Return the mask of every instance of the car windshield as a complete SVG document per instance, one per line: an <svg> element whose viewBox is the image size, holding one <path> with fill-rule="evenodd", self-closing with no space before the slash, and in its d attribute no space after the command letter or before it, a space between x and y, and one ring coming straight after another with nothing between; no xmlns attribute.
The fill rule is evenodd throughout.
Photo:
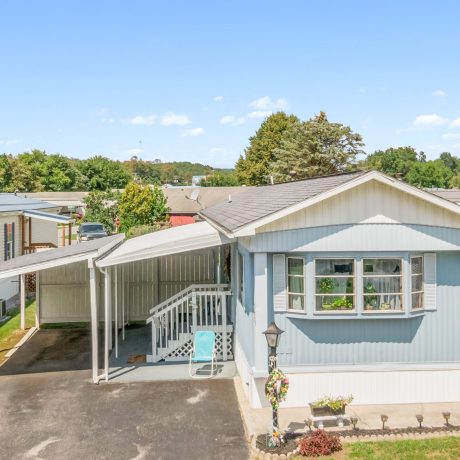
<svg viewBox="0 0 460 460"><path fill-rule="evenodd" d="M97 232L104 231L104 229L103 225L99 224L92 224L88 225L82 225L81 227L81 231L84 232Z"/></svg>

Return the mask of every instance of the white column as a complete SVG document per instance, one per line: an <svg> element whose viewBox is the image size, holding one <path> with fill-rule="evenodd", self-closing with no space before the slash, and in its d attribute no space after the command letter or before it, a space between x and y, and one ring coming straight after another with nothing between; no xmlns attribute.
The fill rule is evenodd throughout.
<svg viewBox="0 0 460 460"><path fill-rule="evenodd" d="M90 267L89 270L90 297L91 319L91 333L92 355L92 379L94 383L98 383L99 379L98 350L98 323L97 300L97 283L96 272L94 267Z"/></svg>
<svg viewBox="0 0 460 460"><path fill-rule="evenodd" d="M109 341L111 340L111 322L110 318L111 302L111 281L110 268L107 268L104 273L105 273L104 287L105 291L104 301L105 307L105 313L104 317L105 327L105 336L104 359L104 366L105 380L108 381L109 363L109 350L111 349L111 345Z"/></svg>
<svg viewBox="0 0 460 460"><path fill-rule="evenodd" d="M36 273L36 284L35 311L35 326L38 330L40 327L40 273L38 270Z"/></svg>
<svg viewBox="0 0 460 460"><path fill-rule="evenodd" d="M255 357L254 366L256 371L268 372L268 349L266 339L263 333L267 328L268 324L268 298L267 253L254 253L254 320L255 324L254 333L254 345Z"/></svg>
<svg viewBox="0 0 460 460"><path fill-rule="evenodd" d="M121 314L122 330L122 336L123 342L125 339L125 267L123 263L121 270L121 294L122 310Z"/></svg>
<svg viewBox="0 0 460 460"><path fill-rule="evenodd" d="M114 291L115 295L114 304L115 309L114 314L115 318L114 323L115 345L115 357L118 358L118 266L115 266L114 270L115 280Z"/></svg>
<svg viewBox="0 0 460 460"><path fill-rule="evenodd" d="M25 330L25 315L26 295L26 286L25 279L26 275L21 273L20 278L20 326L22 330Z"/></svg>

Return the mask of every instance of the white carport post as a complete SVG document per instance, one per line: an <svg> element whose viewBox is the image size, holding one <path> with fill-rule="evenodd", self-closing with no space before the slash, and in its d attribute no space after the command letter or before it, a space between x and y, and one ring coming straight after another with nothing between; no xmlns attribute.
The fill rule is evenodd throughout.
<svg viewBox="0 0 460 460"><path fill-rule="evenodd" d="M105 380L108 381L109 367L109 351L112 348L111 343L111 272L110 268L104 269L105 279L105 287L104 285L105 293L105 333L105 338L104 361L104 366Z"/></svg>
<svg viewBox="0 0 460 460"><path fill-rule="evenodd" d="M25 315L26 295L26 287L25 278L26 276L23 272L20 276L20 326L22 330L25 330Z"/></svg>
<svg viewBox="0 0 460 460"><path fill-rule="evenodd" d="M90 261L89 270L90 294L91 320L91 331L92 353L92 379L94 383L98 383L99 381L98 345L99 336L98 331L98 319L97 296L97 286L96 271L93 265L93 261Z"/></svg>
<svg viewBox="0 0 460 460"><path fill-rule="evenodd" d="M114 322L115 346L115 357L118 358L118 266L115 266L114 269L115 280L114 289L115 294L114 305L115 310L114 313L115 317Z"/></svg>
<svg viewBox="0 0 460 460"><path fill-rule="evenodd" d="M125 339L125 268L124 263L121 268L121 288L122 314L121 318L122 326L122 336L123 342Z"/></svg>

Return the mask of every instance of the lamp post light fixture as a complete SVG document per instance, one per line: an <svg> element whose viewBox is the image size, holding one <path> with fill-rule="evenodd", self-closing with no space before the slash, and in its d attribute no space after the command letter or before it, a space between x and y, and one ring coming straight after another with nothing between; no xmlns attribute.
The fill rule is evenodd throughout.
<svg viewBox="0 0 460 460"><path fill-rule="evenodd" d="M353 426L353 429L356 430L356 425L358 422L358 417L354 416L350 417L350 420Z"/></svg>
<svg viewBox="0 0 460 460"><path fill-rule="evenodd" d="M451 413L449 412L442 412L442 415L446 421L446 426L449 426L449 419L451 415Z"/></svg>
<svg viewBox="0 0 460 460"><path fill-rule="evenodd" d="M269 374L277 367L277 361L276 350L279 344L281 334L285 332L277 326L273 320L267 329L267 330L263 332L266 338L268 347L270 348L269 361ZM272 405L272 416L273 432L279 432L278 411L276 407Z"/></svg>
<svg viewBox="0 0 460 460"><path fill-rule="evenodd" d="M285 332L279 328L274 321L268 326L266 331L263 332L266 338L269 349L270 347L269 364L269 372L273 371L276 367L277 363L276 350L279 344L281 334Z"/></svg>
<svg viewBox="0 0 460 460"><path fill-rule="evenodd" d="M384 414L381 415L382 426L382 430L385 430L385 424L388 420L388 416Z"/></svg>
<svg viewBox="0 0 460 460"><path fill-rule="evenodd" d="M419 423L419 428L422 428L422 423L424 419L423 415L422 414L418 414L417 413L416 418Z"/></svg>
<svg viewBox="0 0 460 460"><path fill-rule="evenodd" d="M312 431L313 422L311 418L307 418L305 421L306 426L308 427L310 432Z"/></svg>

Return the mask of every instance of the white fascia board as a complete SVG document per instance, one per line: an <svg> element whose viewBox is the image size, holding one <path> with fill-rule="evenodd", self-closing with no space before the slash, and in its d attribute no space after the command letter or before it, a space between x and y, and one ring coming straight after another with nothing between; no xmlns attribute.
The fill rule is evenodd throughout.
<svg viewBox="0 0 460 460"><path fill-rule="evenodd" d="M86 260L90 258L96 254L96 252L92 253L87 253L76 256L64 257L57 259L45 262L30 265L10 270L6 272L0 273L0 279L4 279L23 274L30 273L60 266L71 264L77 262Z"/></svg>
<svg viewBox="0 0 460 460"><path fill-rule="evenodd" d="M302 210L347 191L373 180L397 189L420 199L460 215L460 206L456 204L430 193L407 184L399 180L376 171L372 171L366 174L325 192L269 215L239 229L233 232L233 237L252 236L256 234L256 229L280 219L298 211Z"/></svg>

